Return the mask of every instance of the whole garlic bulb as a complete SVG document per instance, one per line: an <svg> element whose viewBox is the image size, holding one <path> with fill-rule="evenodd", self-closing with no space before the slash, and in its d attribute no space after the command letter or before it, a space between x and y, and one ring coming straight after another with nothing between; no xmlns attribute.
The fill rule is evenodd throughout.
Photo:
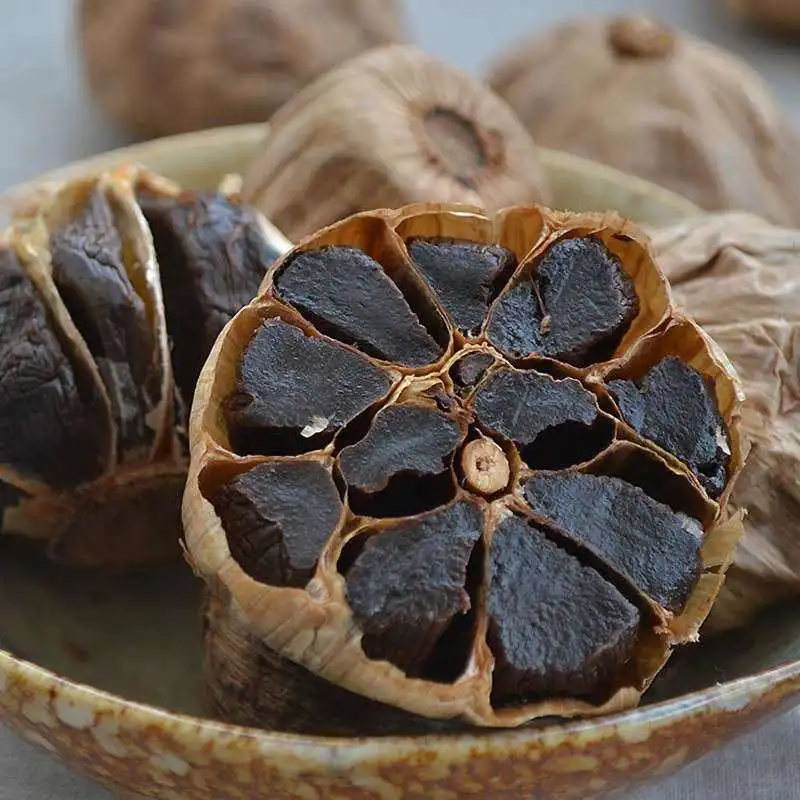
<svg viewBox="0 0 800 800"><path fill-rule="evenodd" d="M533 140L505 103L472 77L411 46L396 45L374 50L348 62L314 82L272 117L264 142L244 176L242 197L265 213L293 241L353 213L380 207L397 207L414 202L461 202L495 210L508 205L548 201L549 191Z"/></svg>
<svg viewBox="0 0 800 800"><path fill-rule="evenodd" d="M78 24L86 76L90 90L107 114L128 130L147 138L224 125L263 121L305 85L339 63L371 47L405 39L399 4L393 0L130 0L80 0Z"/></svg>
<svg viewBox="0 0 800 800"><path fill-rule="evenodd" d="M800 139L760 78L743 61L705 42L643 17L617 19L589 18L571 21L521 44L495 62L488 75L489 85L509 102L540 145L566 150L607 164L672 189L709 211L736 210L754 213L780 224L800 224Z"/></svg>

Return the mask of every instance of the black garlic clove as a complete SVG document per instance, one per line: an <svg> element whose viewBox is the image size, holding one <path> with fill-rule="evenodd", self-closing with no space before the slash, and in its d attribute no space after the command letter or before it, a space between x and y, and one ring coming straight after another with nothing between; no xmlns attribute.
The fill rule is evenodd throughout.
<svg viewBox="0 0 800 800"><path fill-rule="evenodd" d="M38 291L10 249L0 249L0 317L3 323L3 335L0 341L0 464L24 478L42 482L57 490L73 488L96 479L108 469L112 434L111 423L98 386L86 367L72 361Z"/></svg>
<svg viewBox="0 0 800 800"><path fill-rule="evenodd" d="M690 468L711 497L718 497L726 486L731 449L724 422L717 406L713 388L709 380L678 357L668 356L650 369L640 381L618 379L609 381L608 388L626 422L639 433L676 457Z"/></svg>
<svg viewBox="0 0 800 800"><path fill-rule="evenodd" d="M488 334L491 341L511 357L520 358L533 355L547 356L579 367L610 358L638 312L639 305L633 281L623 269L620 262L599 239L593 237L566 238L549 247L536 265L534 274L512 286L494 305L489 319Z"/></svg>
<svg viewBox="0 0 800 800"><path fill-rule="evenodd" d="M133 286L126 270L123 240L116 226L113 210L102 190L96 188L90 195L82 212L71 222L51 235L50 243L53 279L69 315L85 342L97 366L108 393L118 431L121 461L128 451L136 451L151 444L156 432L148 425L148 415L158 401L147 393L152 381L154 338L145 302Z"/></svg>
<svg viewBox="0 0 800 800"><path fill-rule="evenodd" d="M466 614L472 606L468 584L468 570L473 551L482 534L482 515L472 503L459 502L448 507L383 528L367 537L363 548L346 572L347 599L363 634L362 647L369 658L388 660L410 675L422 675L429 660L435 659L435 649L456 617Z"/></svg>
<svg viewBox="0 0 800 800"><path fill-rule="evenodd" d="M236 312L255 296L268 268L280 254L264 235L254 210L221 194L185 192L177 197L166 197L142 191L136 196L151 230L159 265L167 328L172 344L172 362L176 383L187 403L191 400L200 371L219 333Z"/></svg>
<svg viewBox="0 0 800 800"><path fill-rule="evenodd" d="M493 676L492 701L497 705L539 697L570 696L590 696L604 689L631 656L641 621L640 612L611 584L598 573L550 541L543 531L517 517L509 517L500 524L493 534L488 560L488 642L496 660Z"/></svg>
<svg viewBox="0 0 800 800"><path fill-rule="evenodd" d="M411 239L406 244L410 256L461 333L468 337L475 336L480 332L489 306L513 272L517 262L514 254L500 246L457 241L441 240Z"/></svg>
<svg viewBox="0 0 800 800"><path fill-rule="evenodd" d="M297 253L282 267L276 279L275 295L299 310L322 333L347 344L353 344L368 355L410 367L421 367L437 360L444 351L422 324L395 283L387 276L380 264L363 251L353 247L326 247L319 250Z"/></svg>
<svg viewBox="0 0 800 800"><path fill-rule="evenodd" d="M570 541L586 551L664 608L677 613L682 609L702 570L701 554L702 528L697 521L652 499L641 489L615 477L568 473L539 473L528 480L524 487L525 498L535 514L550 521Z"/></svg>
<svg viewBox="0 0 800 800"><path fill-rule="evenodd" d="M508 369L501 369L490 374L476 389L471 401L477 421L489 432L502 435L518 446L522 460L532 469L557 469L588 461L611 443L612 427L602 419L595 396L573 378L557 379L534 370L519 371Z"/></svg>
<svg viewBox="0 0 800 800"><path fill-rule="evenodd" d="M455 487L451 472L453 455L464 435L458 423L443 411L413 403L402 403L387 407L375 416L365 436L359 441L342 449L339 459L342 474L350 490L349 497L353 512L375 516L407 516L445 504L453 495Z"/></svg>
<svg viewBox="0 0 800 800"><path fill-rule="evenodd" d="M486 372L495 362L495 357L488 353L478 352L472 352L457 360L450 369L450 374L456 386L463 390L467 390L474 386L484 376Z"/></svg>
<svg viewBox="0 0 800 800"><path fill-rule="evenodd" d="M312 577L323 547L339 523L342 513L342 504L335 484L329 472L319 462L295 460L263 463L225 483L213 493L212 502L224 526L232 556L248 575L258 581L275 586L304 587Z"/></svg>
<svg viewBox="0 0 800 800"><path fill-rule="evenodd" d="M241 453L268 454L288 454L309 451L326 444L342 426L348 423L387 393L391 383L387 374L360 354L328 340L311 336L285 322L273 319L262 324L248 344L239 367L239 377L236 388L225 403L231 443Z"/></svg>

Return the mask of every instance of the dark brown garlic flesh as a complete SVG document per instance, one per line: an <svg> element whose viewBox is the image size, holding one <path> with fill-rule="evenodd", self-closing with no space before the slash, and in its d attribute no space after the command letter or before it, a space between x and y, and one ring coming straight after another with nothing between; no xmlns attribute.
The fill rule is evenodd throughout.
<svg viewBox="0 0 800 800"><path fill-rule="evenodd" d="M186 415L200 370L217 335L237 310L254 296L267 268L287 245L256 212L226 194L185 192L152 174L122 167L115 172L72 181L51 189L19 212L0 249L0 302L4 310L0 346L3 359L0 440L0 477L4 491L2 531L39 540L52 558L65 562L104 566L128 566L179 555L180 501L187 469Z"/></svg>
<svg viewBox="0 0 800 800"><path fill-rule="evenodd" d="M188 557L208 583L207 678L215 713L233 721L326 733L404 731L460 725L515 726L543 716L589 716L634 705L676 645L694 639L718 591L740 527L725 511L729 490L741 466L737 381L702 330L671 308L669 290L642 233L614 215L570 215L530 206L513 208L493 218L460 209L415 207L353 216L309 238L271 267L257 297L239 313L217 342L200 379L191 423L192 465L183 508Z"/></svg>

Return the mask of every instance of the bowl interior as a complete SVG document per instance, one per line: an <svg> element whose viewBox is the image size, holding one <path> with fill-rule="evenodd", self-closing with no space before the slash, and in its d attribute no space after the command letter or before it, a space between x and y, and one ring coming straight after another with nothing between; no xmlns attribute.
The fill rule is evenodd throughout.
<svg viewBox="0 0 800 800"><path fill-rule="evenodd" d="M0 539L0 647L63 677L167 709L203 716L202 689L201 585L183 562L119 575L99 575L90 571L68 570L45 563L18 542ZM749 628L681 648L645 696L645 705L800 659L800 603L782 605L757 619ZM216 186L224 175L242 171L264 133L260 126L245 126L145 144L75 165L45 177L62 178L122 160L135 160L189 187L208 188ZM644 224L663 224L698 212L694 205L652 185L565 154L543 151L542 158L554 184L557 206L579 210L614 208ZM29 191L30 185L11 191L11 198Z"/></svg>
<svg viewBox="0 0 800 800"><path fill-rule="evenodd" d="M207 715L202 702L202 639L200 611L201 584L182 563L134 571L123 575L102 575L86 570L66 570L47 563L16 543L3 541L0 558L0 646L15 655L42 666L67 679L97 687L129 699L201 717ZM759 616L748 628L712 637L701 637L700 643L680 648L643 698L643 706L662 701L800 659L800 602L783 604Z"/></svg>

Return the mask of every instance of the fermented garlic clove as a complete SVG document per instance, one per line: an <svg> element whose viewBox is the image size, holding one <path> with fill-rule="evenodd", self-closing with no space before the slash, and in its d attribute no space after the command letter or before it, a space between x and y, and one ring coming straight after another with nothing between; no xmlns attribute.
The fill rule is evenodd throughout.
<svg viewBox="0 0 800 800"><path fill-rule="evenodd" d="M3 531L41 540L50 556L63 562L102 566L128 566L179 555L180 501L187 468L186 413L200 369L216 337L233 314L256 293L268 267L287 244L257 212L224 193L190 193L138 168L123 166L113 171L48 186L20 206L0 251L0 291L8 311L0 336L0 349L7 364L6 425L0 432L0 476L4 506Z"/></svg>
<svg viewBox="0 0 800 800"><path fill-rule="evenodd" d="M176 553L175 542L164 532L179 522L180 472L174 437L171 375L155 253L144 220L124 187L105 174L56 185L18 218L10 234L20 265L39 298L41 311L81 380L80 394L95 409L95 424L74 430L81 438L69 452L61 451L65 470L74 474L67 484L46 477L36 485L28 485L27 476L47 462L40 453L21 473L10 463L9 483L25 490L18 502L4 513L3 531L42 539L50 555L66 562L128 564ZM29 396L31 414L47 414L48 398L40 392ZM80 463L89 453L102 453L102 469L82 473ZM59 424L69 431L75 423L64 417L59 413ZM142 508L146 508L145 533L136 530L142 525ZM2 341L9 341L14 332L4 328Z"/></svg>
<svg viewBox="0 0 800 800"><path fill-rule="evenodd" d="M86 352L54 314L13 245L6 241L0 250L0 300L4 318L0 379L3 385L0 442L0 460L4 476L9 472L18 484L51 486L55 489L68 489L93 480L110 470L113 451L113 430L108 399Z"/></svg>
<svg viewBox="0 0 800 800"><path fill-rule="evenodd" d="M578 695L594 691L598 685L613 679L633 655L642 618L640 611L617 589L592 568L554 543L544 530L518 517L509 517L495 530L491 544L488 599L488 642L496 657L491 700L499 705L524 695L543 696ZM548 613L552 609L560 609L560 613ZM567 622L568 633L561 627Z"/></svg>
<svg viewBox="0 0 800 800"><path fill-rule="evenodd" d="M728 362L694 324L677 313L644 234L616 216L560 213L539 207L514 207L492 217L458 207L420 205L355 215L306 239L270 269L259 295L239 313L218 340L198 385L191 425L192 459L184 506L188 558L209 586L207 681L216 712L228 719L322 733L433 729L463 725L514 726L548 716L590 716L633 706L677 645L694 639L721 586L739 530L739 519L728 520L725 504L742 462L738 385ZM510 291L521 286L549 312L505 317L506 331L538 324L545 344L510 352L494 342L492 324ZM727 449L719 490L712 497L696 474L709 416L695 415L698 385ZM664 360L699 378L652 399L640 376ZM613 380L635 387L655 427L626 418L615 398ZM661 434L673 417L690 419L678 448ZM440 348L413 358L428 338ZM300 498L297 476L308 473L307 492ZM666 421L650 407L669 407ZM585 316L605 323L579 326Z"/></svg>
<svg viewBox="0 0 800 800"><path fill-rule="evenodd" d="M133 183L136 199L149 226L158 258L167 327L171 342L173 366L176 384L185 402L190 403L202 366L216 338L235 312L253 297L265 275L265 270L289 245L256 210L223 191L183 191L142 173Z"/></svg>
<svg viewBox="0 0 800 800"><path fill-rule="evenodd" d="M619 260L595 237L578 237L561 240L548 249L528 275L514 281L495 306L489 319L487 333L491 342L511 357L543 355L581 367L611 357L639 310L633 279L623 270Z"/></svg>

